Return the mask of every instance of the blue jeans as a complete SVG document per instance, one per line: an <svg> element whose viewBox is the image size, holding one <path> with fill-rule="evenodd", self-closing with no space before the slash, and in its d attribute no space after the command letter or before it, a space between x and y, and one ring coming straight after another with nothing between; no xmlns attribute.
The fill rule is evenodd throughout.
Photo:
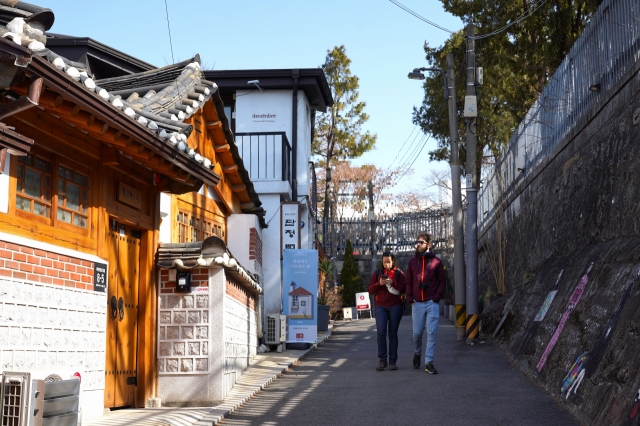
<svg viewBox="0 0 640 426"><path fill-rule="evenodd" d="M387 356L390 364L396 364L397 359L398 337L398 330L402 315L402 305L388 307L375 306L375 315L377 331L378 356L381 361L387 361ZM388 335L388 352L387 349L387 333Z"/></svg>
<svg viewBox="0 0 640 426"><path fill-rule="evenodd" d="M439 317L439 304L433 301L415 302L412 306L413 334L414 354L420 356L422 351L422 342L423 334L426 324L427 336L427 344L425 356L425 363L433 362L434 358L435 348Z"/></svg>

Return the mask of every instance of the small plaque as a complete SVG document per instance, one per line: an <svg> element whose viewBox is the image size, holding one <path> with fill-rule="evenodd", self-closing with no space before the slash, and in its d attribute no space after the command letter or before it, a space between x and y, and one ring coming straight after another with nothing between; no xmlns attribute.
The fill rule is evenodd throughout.
<svg viewBox="0 0 640 426"><path fill-rule="evenodd" d="M141 191L138 190L122 182L118 182L118 194L117 198L119 202L134 207L138 209L141 207Z"/></svg>
<svg viewBox="0 0 640 426"><path fill-rule="evenodd" d="M94 262L94 291L99 292L106 292L107 268L107 264L98 263Z"/></svg>

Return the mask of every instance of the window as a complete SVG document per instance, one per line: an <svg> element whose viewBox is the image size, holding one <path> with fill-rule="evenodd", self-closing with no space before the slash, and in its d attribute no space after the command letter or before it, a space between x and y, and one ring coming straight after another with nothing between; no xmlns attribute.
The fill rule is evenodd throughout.
<svg viewBox="0 0 640 426"><path fill-rule="evenodd" d="M87 228L87 223L88 205L89 199L88 195L89 189L88 190L89 181L88 177L66 166L58 165L58 186L57 197L58 201L57 216L58 220L64 222L83 228Z"/></svg>
<svg viewBox="0 0 640 426"><path fill-rule="evenodd" d="M18 164L16 194L16 209L48 218L51 216L52 180L52 162L32 154L24 156L18 157Z"/></svg>
<svg viewBox="0 0 640 426"><path fill-rule="evenodd" d="M177 217L178 239L177 243L185 243L189 242L202 241L207 238L214 235L224 239L224 225L216 222L202 215L190 214L183 211L179 211Z"/></svg>
<svg viewBox="0 0 640 426"><path fill-rule="evenodd" d="M15 207L17 212L22 212L37 216L39 220L55 225L64 223L88 230L89 220L90 180L88 174L79 172L76 167L66 164L62 164L54 155L48 156L38 153L32 152L25 156L18 157L16 177L16 188Z"/></svg>

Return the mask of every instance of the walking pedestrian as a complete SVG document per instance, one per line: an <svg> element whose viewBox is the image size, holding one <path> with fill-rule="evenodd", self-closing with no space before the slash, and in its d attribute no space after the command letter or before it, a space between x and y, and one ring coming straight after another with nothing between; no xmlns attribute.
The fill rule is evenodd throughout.
<svg viewBox="0 0 640 426"><path fill-rule="evenodd" d="M405 292L405 275L396 267L394 255L389 252L384 252L382 259L382 270L377 270L372 274L368 288L368 292L374 296L375 304L375 316L377 332L378 355L379 361L376 370L381 371L388 367L392 370L397 370L398 331L403 312L403 303L402 296Z"/></svg>
<svg viewBox="0 0 640 426"><path fill-rule="evenodd" d="M425 354L425 371L430 374L438 374L437 370L433 365L439 317L439 302L443 295L445 288L446 280L444 268L440 259L431 251L432 245L432 238L430 234L419 234L415 242L416 249L414 257L410 259L406 274L406 293L407 301L412 305L413 337L414 354L412 366L416 369L420 368L420 358L422 351L422 340L425 327L427 332L427 342Z"/></svg>

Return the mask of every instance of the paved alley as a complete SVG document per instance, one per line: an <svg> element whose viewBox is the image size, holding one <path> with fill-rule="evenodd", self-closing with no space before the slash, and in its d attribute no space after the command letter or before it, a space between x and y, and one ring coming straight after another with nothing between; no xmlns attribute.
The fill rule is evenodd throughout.
<svg viewBox="0 0 640 426"><path fill-rule="evenodd" d="M375 323L370 319L335 324L331 338L237 410L222 421L224 425L306 425L332 424L371 425L454 425L461 424L484 425L576 425L576 421L548 395L512 368L497 348L489 343L472 346L456 341L455 328L451 323L441 318L435 360L435 365L441 374L431 375L424 372L424 365L418 371L412 367L411 330L411 318L405 315L400 325L398 370L377 372L374 367L377 363Z"/></svg>

